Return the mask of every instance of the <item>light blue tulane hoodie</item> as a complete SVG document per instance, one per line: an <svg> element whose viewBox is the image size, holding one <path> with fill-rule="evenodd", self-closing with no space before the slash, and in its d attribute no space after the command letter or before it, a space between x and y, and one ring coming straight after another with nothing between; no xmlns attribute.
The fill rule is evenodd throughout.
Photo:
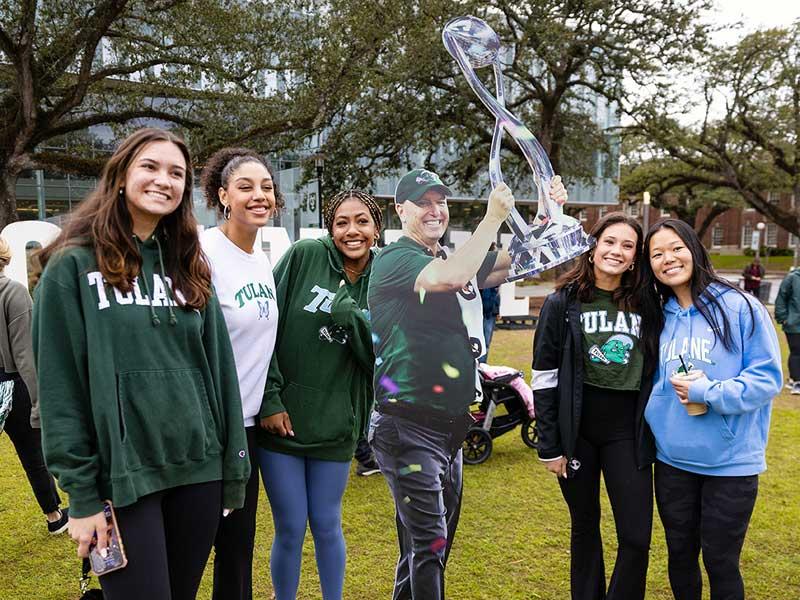
<svg viewBox="0 0 800 600"><path fill-rule="evenodd" d="M781 356L775 329L765 307L758 302L723 286L714 285L713 289L717 294L728 318L734 345L733 351L726 350L695 306L683 310L673 296L664 306L665 324L660 337L659 365L653 389L645 411L645 417L655 437L658 460L683 470L704 475L723 476L744 476L758 474L766 469L765 454L773 398L782 388ZM679 354L692 368L702 370L706 376L692 383L689 389L689 401L708 404L708 413L689 417L668 380L680 365ZM748 305L753 306L754 324ZM717 314L718 323L722 326L721 315Z"/></svg>

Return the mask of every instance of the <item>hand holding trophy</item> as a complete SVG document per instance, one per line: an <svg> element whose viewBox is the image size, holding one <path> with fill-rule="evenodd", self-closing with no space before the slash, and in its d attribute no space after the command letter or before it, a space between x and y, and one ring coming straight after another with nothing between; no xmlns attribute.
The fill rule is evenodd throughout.
<svg viewBox="0 0 800 600"><path fill-rule="evenodd" d="M531 168L538 193L539 208L537 220L531 228L514 207L506 220L515 236L509 248L512 264L508 280L512 281L532 276L565 262L589 250L595 241L585 233L577 220L563 213L561 206L550 197L550 183L554 175L548 156L531 131L505 107L503 76L499 61L500 39L486 22L476 17L466 16L453 19L446 24L442 34L444 45L458 63L472 89L496 118L490 153L489 172L492 189L504 183L500 163L500 151L504 130L508 132L519 146ZM496 87L496 96L492 95L477 77L474 69L493 65Z"/></svg>

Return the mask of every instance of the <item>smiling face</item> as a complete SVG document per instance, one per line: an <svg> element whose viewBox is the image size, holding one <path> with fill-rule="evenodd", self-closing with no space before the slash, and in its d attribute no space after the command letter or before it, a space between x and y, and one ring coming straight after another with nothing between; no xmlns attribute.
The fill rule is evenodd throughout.
<svg viewBox="0 0 800 600"><path fill-rule="evenodd" d="M445 196L440 192L433 190L429 190L415 203L408 200L397 206L397 211L403 223L403 233L428 248L435 248L438 241L444 234L449 222L449 212Z"/></svg>
<svg viewBox="0 0 800 600"><path fill-rule="evenodd" d="M182 152L176 145L168 141L157 141L145 145L133 159L126 173L124 189L127 206L131 216L134 231L144 230L141 224L157 224L161 218L174 212L180 204L184 193L186 178L186 161Z"/></svg>
<svg viewBox="0 0 800 600"><path fill-rule="evenodd" d="M630 226L624 223L615 223L605 228L600 235L595 248L592 252L593 264L595 279L599 281L607 278L619 279L634 262L636 258L637 242L637 232Z"/></svg>
<svg viewBox="0 0 800 600"><path fill-rule="evenodd" d="M673 289L676 294L681 290L690 290L694 261L690 251L679 235L672 229L664 227L651 236L648 250L651 267L657 280L663 284Z"/></svg>
<svg viewBox="0 0 800 600"><path fill-rule="evenodd" d="M219 197L223 205L230 206L230 223L235 227L241 227L245 229L257 229L266 225L275 212L276 204L274 183L268 170L264 165L256 161L242 163L233 171L228 179L227 188L219 188Z"/></svg>
<svg viewBox="0 0 800 600"><path fill-rule="evenodd" d="M376 225L366 205L356 198L351 197L340 204L335 213L332 225L332 238L335 245L342 255L347 266L355 265L362 266L368 258L369 250L375 242L378 234Z"/></svg>

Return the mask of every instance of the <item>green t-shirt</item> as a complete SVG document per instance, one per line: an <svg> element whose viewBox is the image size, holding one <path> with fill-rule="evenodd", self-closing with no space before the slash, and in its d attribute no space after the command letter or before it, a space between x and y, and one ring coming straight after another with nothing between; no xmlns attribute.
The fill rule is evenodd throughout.
<svg viewBox="0 0 800 600"><path fill-rule="evenodd" d="M639 338L641 318L638 314L619 310L611 298L613 293L595 288L593 302L581 304L581 320L584 374L584 383L596 387L619 390L638 390L640 386L643 361Z"/></svg>
<svg viewBox="0 0 800 600"><path fill-rule="evenodd" d="M399 406L409 405L454 415L463 415L475 397L475 363L474 344L467 332L458 298L459 293L466 301L479 299L479 293L469 284L457 292L419 294L413 290L418 274L435 258L428 250L407 236L381 250L373 262L368 295L375 355L374 385L376 402L379 406L389 403ZM478 282L482 281L495 263L497 253L489 252L478 274Z"/></svg>

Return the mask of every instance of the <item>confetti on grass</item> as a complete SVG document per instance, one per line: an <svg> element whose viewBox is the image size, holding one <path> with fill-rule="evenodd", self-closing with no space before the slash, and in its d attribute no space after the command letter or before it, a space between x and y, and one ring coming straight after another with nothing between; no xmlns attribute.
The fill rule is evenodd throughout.
<svg viewBox="0 0 800 600"><path fill-rule="evenodd" d="M449 378L454 379L458 378L460 374L459 370L448 363L443 363L442 368L444 372Z"/></svg>
<svg viewBox="0 0 800 600"><path fill-rule="evenodd" d="M407 475L414 472L419 472L423 470L420 464L412 464L399 469L399 475Z"/></svg>
<svg viewBox="0 0 800 600"><path fill-rule="evenodd" d="M391 394L395 394L399 391L399 387L397 385L392 379L385 375L383 375L379 381L379 385Z"/></svg>

